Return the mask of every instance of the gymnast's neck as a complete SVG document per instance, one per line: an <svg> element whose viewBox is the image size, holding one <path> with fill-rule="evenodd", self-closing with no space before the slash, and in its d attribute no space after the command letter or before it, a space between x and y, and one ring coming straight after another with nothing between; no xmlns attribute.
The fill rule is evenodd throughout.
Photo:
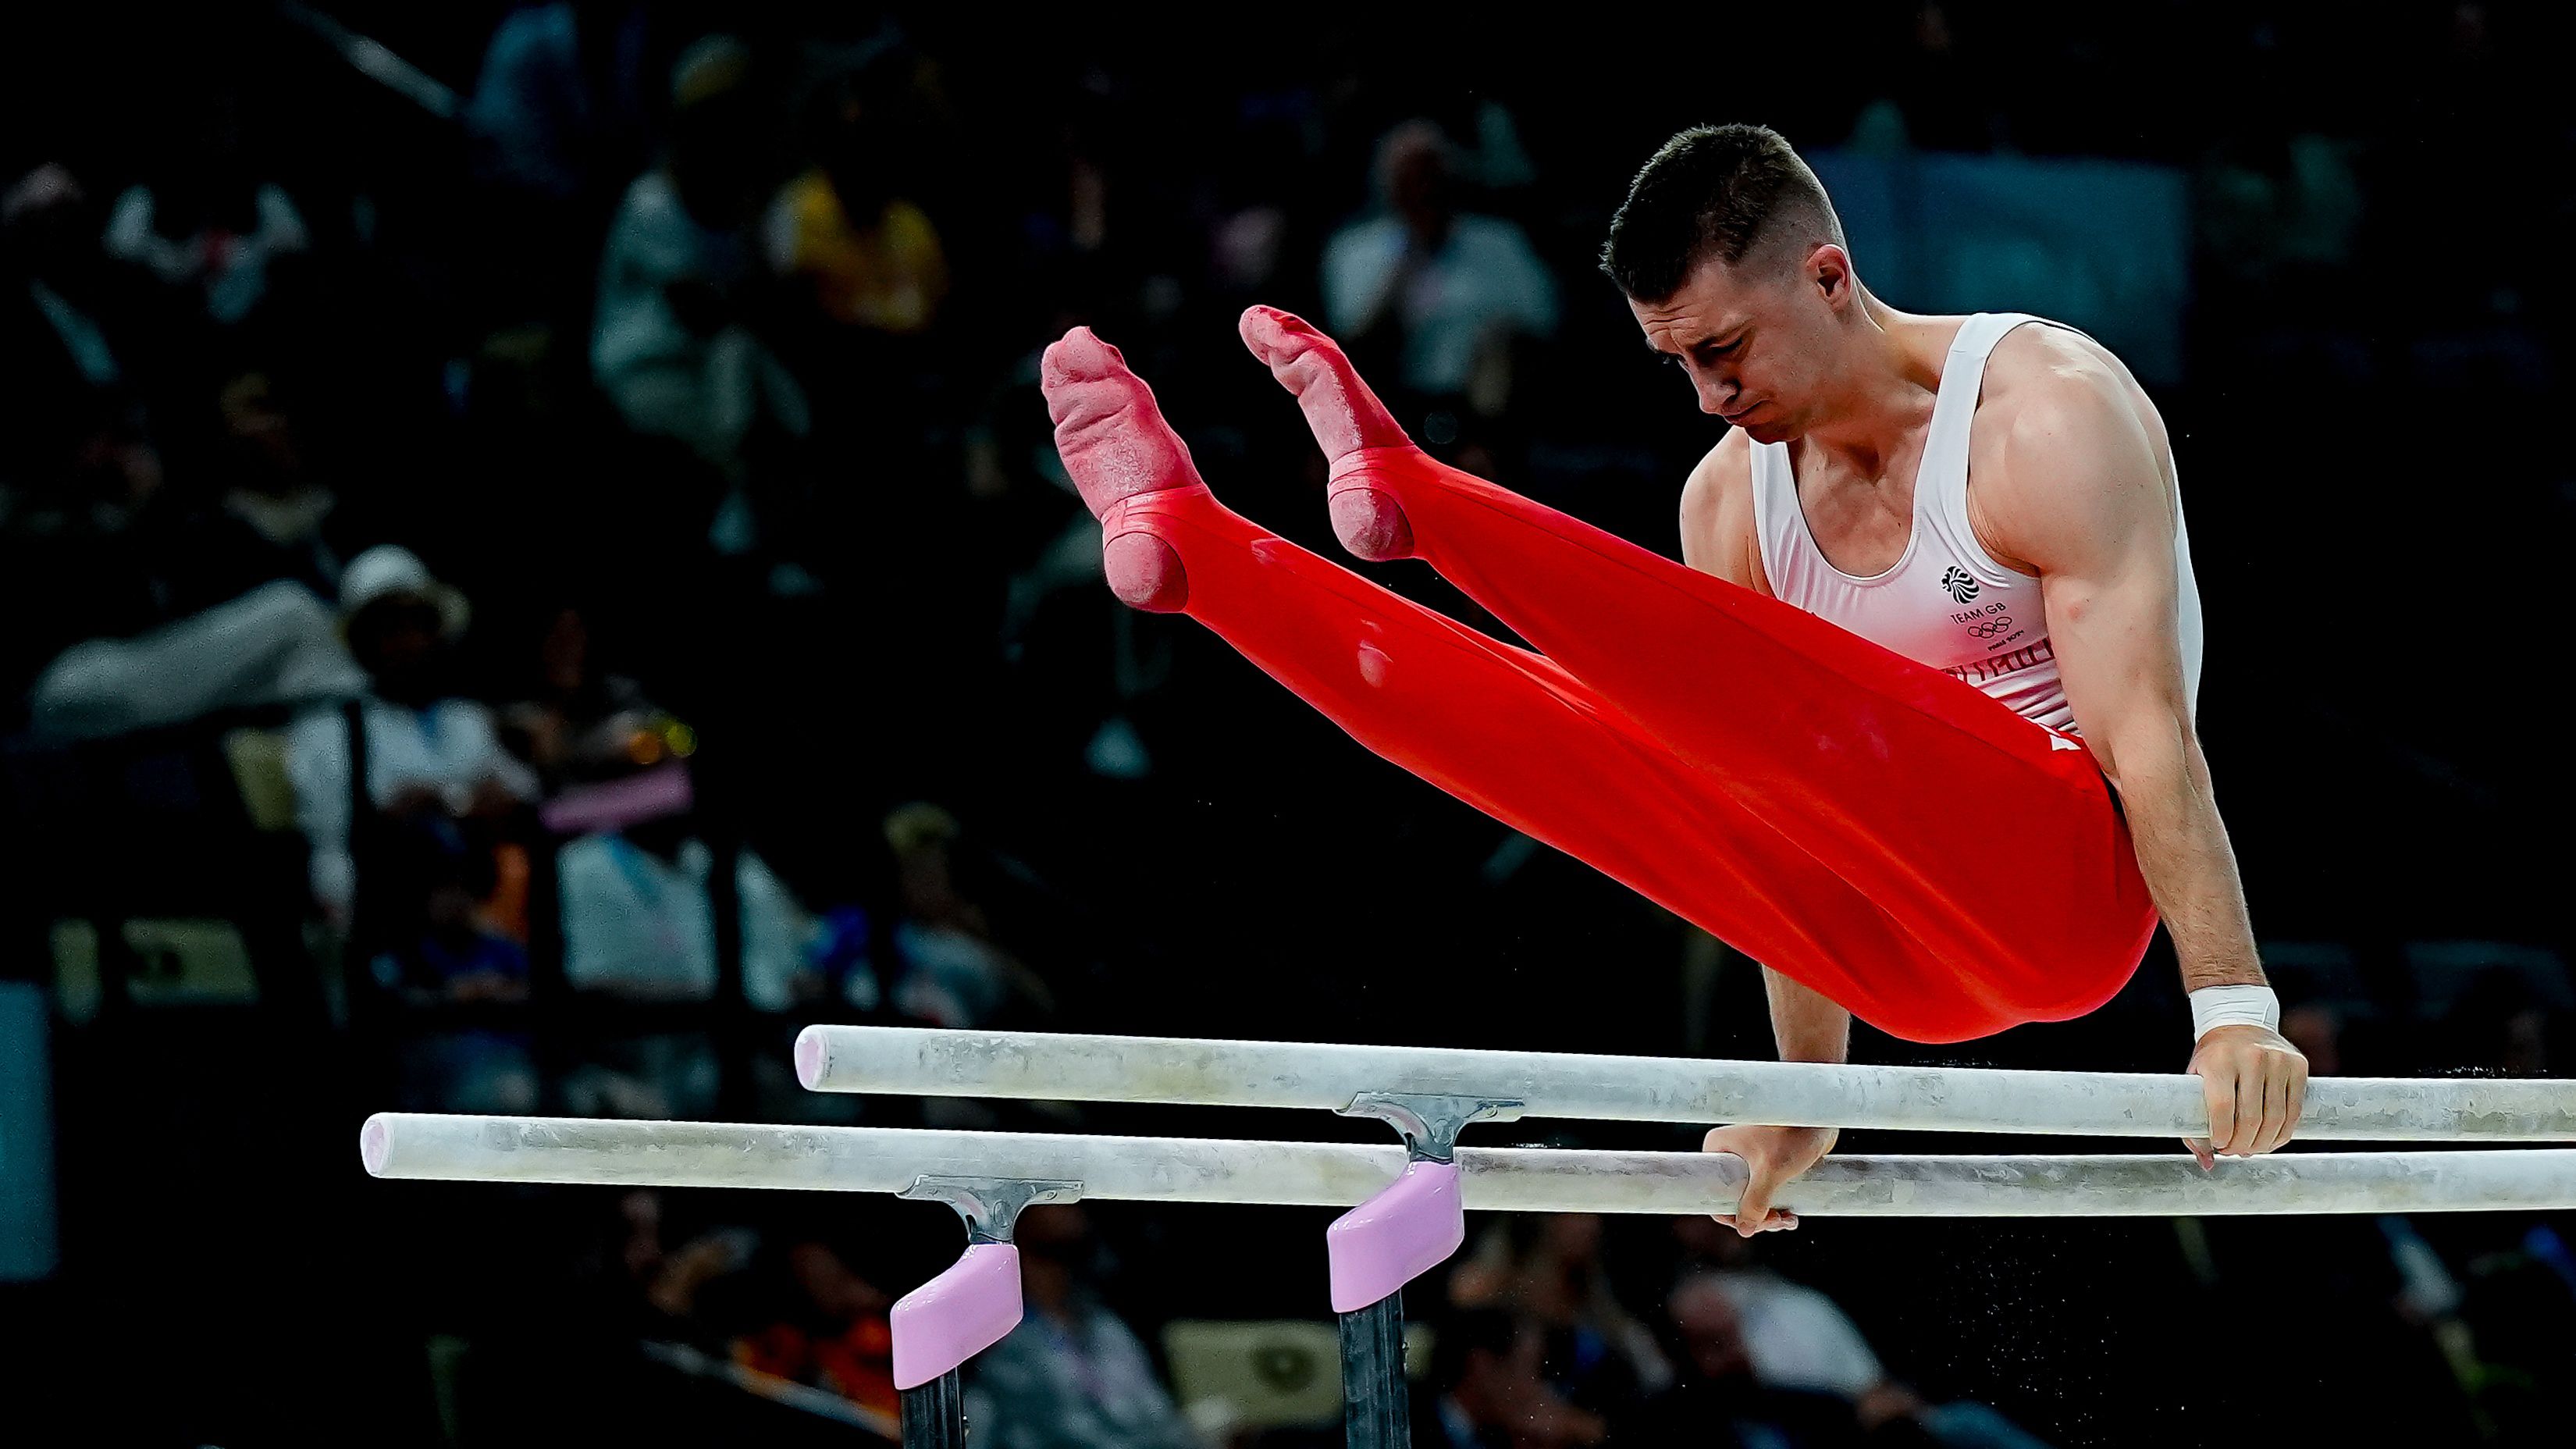
<svg viewBox="0 0 2576 1449"><path fill-rule="evenodd" d="M1801 460L1821 456L1839 475L1847 470L1861 478L1878 478L1887 472L1889 460L1909 454L1927 425L1939 385L1942 357L1960 319L1917 316L1889 307L1855 281L1854 303L1844 313L1835 351L1825 370L1824 420L1792 444Z"/></svg>

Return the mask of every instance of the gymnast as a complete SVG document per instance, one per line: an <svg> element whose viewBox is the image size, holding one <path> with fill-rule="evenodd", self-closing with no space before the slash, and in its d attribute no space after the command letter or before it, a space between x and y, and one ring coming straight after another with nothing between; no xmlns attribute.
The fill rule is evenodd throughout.
<svg viewBox="0 0 2576 1449"><path fill-rule="evenodd" d="M1106 579L1128 605L1194 617L1369 748L1509 825L1598 867L1761 962L1783 1059L1843 1062L1852 1014L1912 1041L1951 1042L2095 1010L2131 977L2161 917L2190 995L2210 1126L2195 1155L2267 1153L2291 1137L2305 1093L2306 1061L2281 1035L2193 721L2202 631L2168 432L2120 359L2081 332L2020 314L1912 315L1885 306L1857 278L1834 207L1813 173L1775 131L1736 124L1679 133L1636 176L1602 253L1652 349L1683 370L1703 410L1732 424L1683 484L1682 565L1431 459L1409 439L1331 340L1292 314L1255 306L1240 321L1243 342L1293 395L1330 463L1327 508L1342 545L1366 560L1423 559L1539 651L1496 641L1268 533L1216 502L1141 380L1085 327L1047 349L1042 379L1063 460L1104 530ZM1834 1128L1735 1125L1711 1131L1706 1148L1742 1156L1750 1178L1731 1224L1744 1235L1797 1225L1771 1198L1833 1148Z"/></svg>

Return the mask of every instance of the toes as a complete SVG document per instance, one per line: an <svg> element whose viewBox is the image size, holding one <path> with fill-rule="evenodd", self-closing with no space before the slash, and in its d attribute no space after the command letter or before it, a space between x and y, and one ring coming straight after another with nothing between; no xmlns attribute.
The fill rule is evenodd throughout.
<svg viewBox="0 0 2576 1449"><path fill-rule="evenodd" d="M1244 312L1238 329L1247 347L1298 400L1311 430L1329 458L1336 459L1359 448L1406 446L1410 441L1331 339L1294 314L1257 305Z"/></svg>
<svg viewBox="0 0 2576 1449"><path fill-rule="evenodd" d="M1332 345L1319 331L1291 312L1256 304L1242 314L1238 330L1247 347L1264 363L1275 368L1285 365L1306 354L1316 342Z"/></svg>
<svg viewBox="0 0 2576 1449"><path fill-rule="evenodd" d="M1147 385L1127 368L1118 350L1079 326L1046 349L1041 358L1041 383L1053 424L1058 451L1083 498L1096 515L1135 493L1194 484L1197 480L1186 446L1164 421Z"/></svg>
<svg viewBox="0 0 2576 1449"><path fill-rule="evenodd" d="M1041 363L1041 385L1050 391L1060 386L1105 378L1125 370L1122 354L1113 346L1101 339L1087 326L1077 326L1043 351Z"/></svg>
<svg viewBox="0 0 2576 1449"><path fill-rule="evenodd" d="M1130 401L1131 389L1141 385L1126 368L1119 352L1085 328L1077 328L1044 350L1041 360L1041 389L1060 436L1077 433L1114 415Z"/></svg>

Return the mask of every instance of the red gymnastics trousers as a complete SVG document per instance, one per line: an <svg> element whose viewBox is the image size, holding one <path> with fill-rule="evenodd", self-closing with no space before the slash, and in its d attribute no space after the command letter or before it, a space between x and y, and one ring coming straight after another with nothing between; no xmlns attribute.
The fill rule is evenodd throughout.
<svg viewBox="0 0 2576 1449"><path fill-rule="evenodd" d="M2068 1019L2099 1007L2131 976L2157 921L2119 810L2088 750L1954 679L1798 609L1693 569L1426 457L1393 429L1331 343L1285 314L1272 314L1319 342L1355 400L1384 423L1345 436L1332 470L1337 522L1351 489L1377 489L1400 508L1410 551L1538 648L1536 653L1492 639L1276 536L1219 504L1113 350L1079 332L1141 399L1114 451L1131 466L1167 437L1175 466L1102 510L1114 584L1122 536L1143 532L1169 546L1184 575L1185 611L1368 748L1512 827L1586 862L1893 1035L1928 1043L1973 1039L2025 1021ZM1080 442L1058 404L1059 440L1080 479ZM1311 395L1306 406L1329 453L1336 443Z"/></svg>

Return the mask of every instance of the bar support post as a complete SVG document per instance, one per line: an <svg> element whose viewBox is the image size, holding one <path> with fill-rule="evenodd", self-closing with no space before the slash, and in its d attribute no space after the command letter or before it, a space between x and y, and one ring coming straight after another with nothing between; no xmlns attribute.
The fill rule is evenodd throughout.
<svg viewBox="0 0 2576 1449"><path fill-rule="evenodd" d="M1075 1181L921 1176L898 1196L908 1199L946 1202L965 1220L970 1242L957 1264L898 1301L891 1313L893 1368L900 1406L904 1449L965 1449L968 1429L962 1393L962 1365L1012 1332L1023 1316L1019 1252L1011 1241L1018 1216L1029 1206L1075 1202L1083 1185Z"/></svg>

